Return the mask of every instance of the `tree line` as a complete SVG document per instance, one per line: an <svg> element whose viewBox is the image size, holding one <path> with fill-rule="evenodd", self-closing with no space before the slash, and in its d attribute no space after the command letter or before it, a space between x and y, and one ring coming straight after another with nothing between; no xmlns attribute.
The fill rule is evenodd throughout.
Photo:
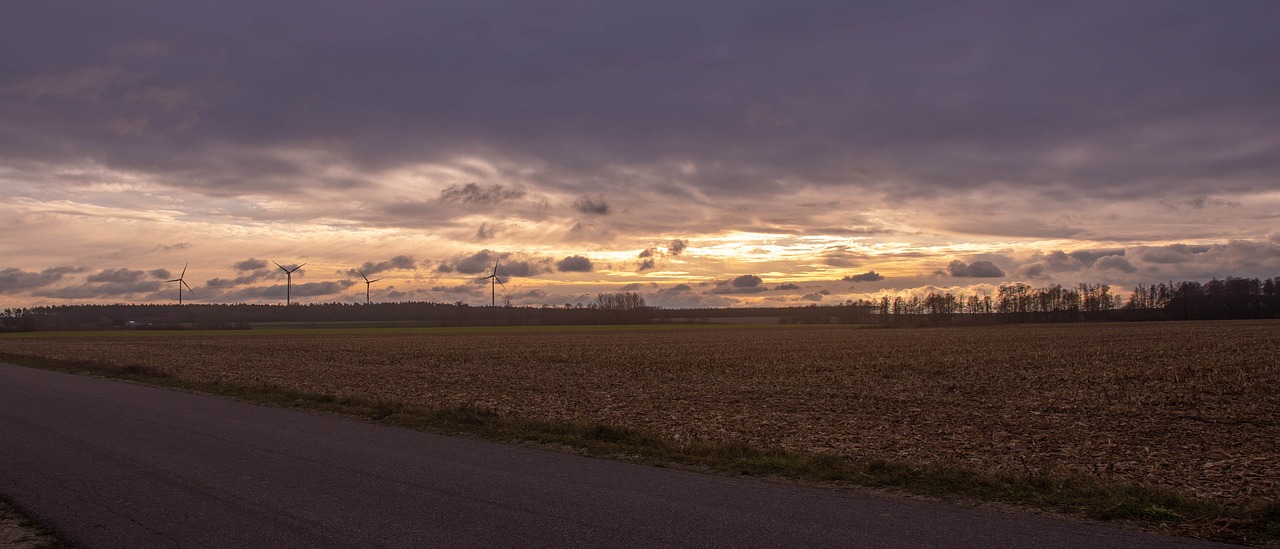
<svg viewBox="0 0 1280 549"><path fill-rule="evenodd" d="M448 326L637 323L651 320L643 298L639 293L600 294L591 304L559 307L474 307L465 303L411 302L389 302L368 304L326 303L283 305L249 304L128 304L43 306L27 308L7 308L0 312L0 327L7 331L61 330L98 328L163 329L197 328L204 329L247 329L257 324L286 323L298 324L347 322L358 323L411 323L424 326Z"/></svg>
<svg viewBox="0 0 1280 549"><path fill-rule="evenodd" d="M1006 283L998 287L994 295L957 295L947 292L913 296L883 297L878 300L858 300L851 303L872 308L883 321L891 322L907 320L940 320L1002 322L1060 322L1106 320L1187 320L1280 318L1280 277L1268 279L1227 277L1203 283L1192 281L1137 285L1127 296L1114 293L1109 285L1083 283L1073 287L1054 285L1038 288L1022 283Z"/></svg>
<svg viewBox="0 0 1280 549"><path fill-rule="evenodd" d="M1266 279L1229 277L1221 280L1215 279L1205 283L1194 282L1164 283L1152 285L1138 285L1134 290L1126 306L1132 309L1164 311L1166 319L1226 319L1249 318L1280 318L1280 277Z"/></svg>
<svg viewBox="0 0 1280 549"><path fill-rule="evenodd" d="M7 331L57 330L96 328L169 329L187 328L242 329L258 324L283 323L385 322L429 326L619 324L659 322L706 322L737 317L773 318L782 323L829 323L940 324L1038 322L1280 318L1280 277L1267 279L1227 277L1202 283L1191 281L1137 285L1126 297L1116 293L1106 284L1053 285L1039 288L1022 283L1001 284L992 295L957 295L947 292L846 301L840 304L787 307L665 309L647 306L641 294L630 292L601 293L589 304L557 306L499 307L474 307L464 303L404 302L361 304L327 303L286 306L257 304L161 304L63 305L0 310L0 329Z"/></svg>

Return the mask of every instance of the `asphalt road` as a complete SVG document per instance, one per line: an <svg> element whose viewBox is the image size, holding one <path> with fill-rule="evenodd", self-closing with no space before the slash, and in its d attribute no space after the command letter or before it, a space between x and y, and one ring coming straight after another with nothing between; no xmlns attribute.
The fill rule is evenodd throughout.
<svg viewBox="0 0 1280 549"><path fill-rule="evenodd" d="M0 364L0 493L73 544L83 547L1034 547L1127 547L1214 546L1197 542L1048 517L739 478L730 478L595 459L460 437L439 436L341 418L254 405L195 394Z"/></svg>

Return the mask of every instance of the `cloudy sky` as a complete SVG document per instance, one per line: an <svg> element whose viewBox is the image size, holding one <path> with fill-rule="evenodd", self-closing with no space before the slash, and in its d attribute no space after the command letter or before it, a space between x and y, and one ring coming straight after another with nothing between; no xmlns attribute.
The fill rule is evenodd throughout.
<svg viewBox="0 0 1280 549"><path fill-rule="evenodd" d="M520 304L587 303L597 293L628 289L662 306L796 305L937 290L983 294L1006 282L1048 284L1107 283L1125 292L1138 282L1280 275L1280 3L1273 0L1080 2L468 2L368 1L68 2L6 2L0 21L0 306L175 301L182 268L193 302L283 303L286 267L306 264L293 275L293 297L302 302L363 302L368 275L374 300L489 303L488 275L496 261L510 302Z"/></svg>

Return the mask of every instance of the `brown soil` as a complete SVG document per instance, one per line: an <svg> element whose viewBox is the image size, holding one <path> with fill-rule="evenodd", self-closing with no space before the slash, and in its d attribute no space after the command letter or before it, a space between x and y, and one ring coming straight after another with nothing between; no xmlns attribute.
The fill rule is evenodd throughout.
<svg viewBox="0 0 1280 549"><path fill-rule="evenodd" d="M188 379L271 384L335 396L357 395L430 407L478 406L521 417L600 422L649 430L679 441L740 441L766 448L833 453L852 458L962 464L985 472L1076 472L1168 488L1195 496L1243 502L1280 498L1280 321L1042 325L927 329L865 329L846 327L796 327L669 330L451 333L427 330L408 334L0 338L0 352L154 368Z"/></svg>

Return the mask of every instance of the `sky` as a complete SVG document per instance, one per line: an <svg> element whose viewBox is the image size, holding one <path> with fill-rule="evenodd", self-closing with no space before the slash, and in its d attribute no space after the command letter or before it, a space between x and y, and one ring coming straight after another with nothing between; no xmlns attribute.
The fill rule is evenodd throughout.
<svg viewBox="0 0 1280 549"><path fill-rule="evenodd" d="M172 303L185 280L184 303L284 303L290 267L294 303L365 302L366 287L372 300L490 304L489 275L498 264L497 302L538 306L589 303L598 293L632 291L663 307L794 306L923 293L991 294L1000 284L1107 284L1125 294L1137 283L1280 275L1280 3L1273 0L1078 2L594 2L246 1L193 2L48 0L0 6L0 307L93 303Z"/></svg>

